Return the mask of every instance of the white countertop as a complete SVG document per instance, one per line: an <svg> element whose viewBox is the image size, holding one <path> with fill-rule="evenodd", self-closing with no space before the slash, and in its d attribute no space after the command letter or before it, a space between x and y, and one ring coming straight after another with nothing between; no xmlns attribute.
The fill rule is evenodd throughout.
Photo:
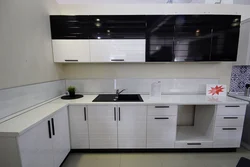
<svg viewBox="0 0 250 167"><path fill-rule="evenodd" d="M250 97L249 97L242 95L232 94L228 96L232 97L243 100L250 102Z"/></svg>
<svg viewBox="0 0 250 167"><path fill-rule="evenodd" d="M55 100L41 106L37 108L33 109L11 119L0 124L0 136L16 136L21 135L28 130L45 119L51 116L60 109L69 105L247 105L248 102L229 97L211 97L203 95L162 95L162 99L150 99L150 95L142 95L143 102L92 102L98 95L85 95L83 98L74 100L62 100L59 98Z"/></svg>

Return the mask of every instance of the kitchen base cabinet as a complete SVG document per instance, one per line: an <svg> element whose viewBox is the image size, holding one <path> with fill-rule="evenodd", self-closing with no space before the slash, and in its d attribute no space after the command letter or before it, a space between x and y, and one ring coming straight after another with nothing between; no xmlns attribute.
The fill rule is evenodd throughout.
<svg viewBox="0 0 250 167"><path fill-rule="evenodd" d="M87 108L86 106L76 105L73 105L69 106L69 118L70 126L71 144L71 149L88 149L90 148L89 143L88 123L87 114Z"/></svg>
<svg viewBox="0 0 250 167"><path fill-rule="evenodd" d="M118 109L118 148L122 149L125 148L146 148L146 123L147 107L145 106L119 106Z"/></svg>
<svg viewBox="0 0 250 167"><path fill-rule="evenodd" d="M117 147L117 110L115 106L110 106L106 105L108 106L88 106L88 110L89 128L89 133L90 149L116 149Z"/></svg>
<svg viewBox="0 0 250 167"><path fill-rule="evenodd" d="M56 114L47 119L42 122L21 135L16 137L0 137L0 166L7 167L59 167L63 161L66 157L70 150L69 134L68 121L68 115L67 108L65 107L56 112Z"/></svg>

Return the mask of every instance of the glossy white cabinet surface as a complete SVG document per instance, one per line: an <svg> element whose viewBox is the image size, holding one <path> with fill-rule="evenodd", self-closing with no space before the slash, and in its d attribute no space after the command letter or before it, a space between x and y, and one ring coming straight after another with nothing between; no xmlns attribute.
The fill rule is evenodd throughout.
<svg viewBox="0 0 250 167"><path fill-rule="evenodd" d="M164 116L148 116L147 119L147 148L174 148L175 145L176 135L177 120L177 116L168 116L162 115Z"/></svg>
<svg viewBox="0 0 250 167"><path fill-rule="evenodd" d="M69 128L68 111L67 107L65 107L60 110L53 116L51 120L54 122L54 132L52 128L52 133L54 157L54 167L56 167L60 166L64 159L68 154L70 151L70 143Z"/></svg>
<svg viewBox="0 0 250 167"><path fill-rule="evenodd" d="M90 62L89 44L89 40L52 40L53 50L54 58L54 62Z"/></svg>
<svg viewBox="0 0 250 167"><path fill-rule="evenodd" d="M49 138L48 124L48 120L47 120L38 125L19 137L18 138L18 143L20 152L20 156L22 164L22 167L54 167L54 157L53 146L53 142L52 138Z"/></svg>
<svg viewBox="0 0 250 167"><path fill-rule="evenodd" d="M146 124L147 106L118 106L118 148L146 148Z"/></svg>
<svg viewBox="0 0 250 167"><path fill-rule="evenodd" d="M87 108L86 106L78 105L72 105L70 106L69 107L69 120L70 126L71 144L71 148L74 149L87 149L90 147L89 144L88 122L87 113Z"/></svg>
<svg viewBox="0 0 250 167"><path fill-rule="evenodd" d="M112 106L88 106L88 116L89 130L89 134L90 148L93 149L100 149L117 148L117 117L116 119L117 114L116 107L111 105Z"/></svg>
<svg viewBox="0 0 250 167"><path fill-rule="evenodd" d="M145 52L146 44L146 40L142 39L137 39L129 40L125 39L123 40L90 40L90 48L91 62L145 62L145 56L146 50Z"/></svg>

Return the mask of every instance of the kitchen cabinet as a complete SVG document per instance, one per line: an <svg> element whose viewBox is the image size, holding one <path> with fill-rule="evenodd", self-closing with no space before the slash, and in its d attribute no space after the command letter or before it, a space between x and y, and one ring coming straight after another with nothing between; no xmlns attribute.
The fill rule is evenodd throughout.
<svg viewBox="0 0 250 167"><path fill-rule="evenodd" d="M176 135L177 121L177 110L178 110L177 106L173 105L169 106L165 105L161 106L148 106L147 123L147 148L174 148L175 146Z"/></svg>
<svg viewBox="0 0 250 167"><path fill-rule="evenodd" d="M70 105L69 108L69 118L70 126L71 144L71 148L74 149L89 149L89 138L88 127L87 108L86 106L78 105Z"/></svg>
<svg viewBox="0 0 250 167"><path fill-rule="evenodd" d="M52 128L53 149L54 161L54 167L56 167L60 166L63 161L66 157L70 151L70 143L69 126L68 113L68 109L65 107L59 111L51 118Z"/></svg>
<svg viewBox="0 0 250 167"><path fill-rule="evenodd" d="M118 106L118 148L146 148L146 121L147 107L145 106Z"/></svg>
<svg viewBox="0 0 250 167"><path fill-rule="evenodd" d="M250 19L249 19L242 21L241 25L239 41L238 54L237 63L236 61L235 65L250 65Z"/></svg>
<svg viewBox="0 0 250 167"><path fill-rule="evenodd" d="M89 41L87 40L52 40L53 50L54 58L54 62L90 62L90 56L89 45Z"/></svg>
<svg viewBox="0 0 250 167"><path fill-rule="evenodd" d="M51 118L50 118L38 125L19 137L18 138L18 144L20 152L21 163L20 167L46 167L55 167L54 164L54 154L52 137L51 130Z"/></svg>
<svg viewBox="0 0 250 167"><path fill-rule="evenodd" d="M90 50L91 62L145 62L145 50L146 40L144 39L132 39L134 40L128 39L107 39L105 40L90 40Z"/></svg>
<svg viewBox="0 0 250 167"><path fill-rule="evenodd" d="M117 110L116 106L109 105L100 105L96 106L88 106L88 113L89 133L90 149L112 149L117 148Z"/></svg>
<svg viewBox="0 0 250 167"><path fill-rule="evenodd" d="M17 137L1 137L0 141L1 145L5 145L7 146L5 151L8 156L0 161L0 166L17 167L59 167L63 161L66 157L70 150L69 128L68 119L68 112L67 107L65 107L55 112L56 113L30 129L24 133Z"/></svg>

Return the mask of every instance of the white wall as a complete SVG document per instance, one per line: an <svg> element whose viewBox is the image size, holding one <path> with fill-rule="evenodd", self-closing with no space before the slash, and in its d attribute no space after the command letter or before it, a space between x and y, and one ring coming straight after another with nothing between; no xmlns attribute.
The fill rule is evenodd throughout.
<svg viewBox="0 0 250 167"><path fill-rule="evenodd" d="M56 13L57 4L52 0L0 0L0 89L4 88L17 86L48 81L55 80L62 78L62 70L60 65L55 65L53 61L50 30L49 17L49 13Z"/></svg>
<svg viewBox="0 0 250 167"><path fill-rule="evenodd" d="M65 77L69 79L82 78L218 78L220 82L229 86L231 75L232 63L206 63L208 64L200 63L176 63L156 64L150 63L152 64L73 64L63 65ZM241 5L212 5L186 4L178 5L174 4L158 5L156 4L152 5L139 5L133 4L135 5L60 5L60 13L65 15L88 14L92 15L97 14L103 15L108 14L205 14L237 14L242 15L243 20L250 17L250 7Z"/></svg>

